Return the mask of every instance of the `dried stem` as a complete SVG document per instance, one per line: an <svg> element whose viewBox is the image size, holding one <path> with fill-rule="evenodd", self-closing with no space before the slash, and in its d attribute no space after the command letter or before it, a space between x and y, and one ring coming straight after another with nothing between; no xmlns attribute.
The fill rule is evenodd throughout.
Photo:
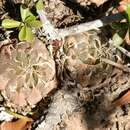
<svg viewBox="0 0 130 130"><path fill-rule="evenodd" d="M95 29L99 29L97 28L102 27L116 21L118 21L122 19L123 19L123 18L122 14L118 13L110 16L106 16L100 19L95 20L91 22L89 22L83 23L79 25L75 25L71 27L69 27L65 29L60 29L58 30L59 34L63 37L74 34L83 32Z"/></svg>
<svg viewBox="0 0 130 130"><path fill-rule="evenodd" d="M102 58L101 60L106 63L116 67L124 71L125 72L130 72L130 69L126 66L123 65L110 60L105 58Z"/></svg>
<svg viewBox="0 0 130 130"><path fill-rule="evenodd" d="M124 54L128 57L130 58L130 52L126 50L126 49L120 46L116 46L117 50L118 49Z"/></svg>
<svg viewBox="0 0 130 130"><path fill-rule="evenodd" d="M39 10L37 11L41 20L43 24L43 31L47 37L48 38L52 40L64 38L64 37L75 34L80 33L91 30L98 29L100 27L102 27L109 24L113 22L122 20L124 18L122 14L120 13L115 14L110 16L106 16L100 19L99 19L89 22L84 23L77 25L72 26L64 29L60 29L54 28L54 27L47 18L45 14L46 14L44 10Z"/></svg>
<svg viewBox="0 0 130 130"><path fill-rule="evenodd" d="M23 119L28 118L24 116L13 112L6 108L5 111L7 113L11 115L16 118L22 119L25 118Z"/></svg>

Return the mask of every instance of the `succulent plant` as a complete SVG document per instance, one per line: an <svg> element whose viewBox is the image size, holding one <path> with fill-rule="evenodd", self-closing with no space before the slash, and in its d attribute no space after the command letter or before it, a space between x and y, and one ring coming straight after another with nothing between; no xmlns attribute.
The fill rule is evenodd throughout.
<svg viewBox="0 0 130 130"><path fill-rule="evenodd" d="M112 56L111 50L109 46L108 48L104 40L104 43L101 43L101 40L97 32L94 32L92 31L88 33L79 34L75 36L71 36L67 38L65 43L64 46L64 51L66 55L65 65L65 69L69 71L70 73L68 74L72 77L71 78L75 80L84 86L91 84L91 79L94 84L94 77L96 77L96 82L98 83L97 79L101 80L101 76L103 77L104 73L105 75L108 68L104 65L106 64L101 61L102 58L111 58ZM104 68L105 67L107 68Z"/></svg>
<svg viewBox="0 0 130 130"><path fill-rule="evenodd" d="M32 45L22 42L17 45L16 48L11 51L11 54L9 59L2 60L5 57L0 57L1 61L0 64L0 72L1 74L0 79L1 83L0 86L1 92L5 100L5 105L13 109L11 110L25 114L31 111L31 108L35 106L39 101L47 95L49 91L56 87L55 70L55 64L53 60L50 56L45 46L41 41L37 40ZM6 71L1 71L4 69Z"/></svg>

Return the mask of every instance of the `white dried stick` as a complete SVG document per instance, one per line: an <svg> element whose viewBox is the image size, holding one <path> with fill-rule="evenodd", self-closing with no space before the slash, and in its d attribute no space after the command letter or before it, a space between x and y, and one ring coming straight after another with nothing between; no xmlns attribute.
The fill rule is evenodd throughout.
<svg viewBox="0 0 130 130"><path fill-rule="evenodd" d="M46 14L44 10L39 10L38 12L41 22L42 20L43 26L43 31L47 37L47 38L52 40L64 38L64 37L75 34L80 33L91 30L98 29L100 27L102 27L109 24L113 22L122 20L124 18L122 14L120 13L114 14L110 16L106 16L100 19L95 20L90 22L86 22L81 24L72 26L64 29L58 29L53 26L48 19L47 20Z"/></svg>

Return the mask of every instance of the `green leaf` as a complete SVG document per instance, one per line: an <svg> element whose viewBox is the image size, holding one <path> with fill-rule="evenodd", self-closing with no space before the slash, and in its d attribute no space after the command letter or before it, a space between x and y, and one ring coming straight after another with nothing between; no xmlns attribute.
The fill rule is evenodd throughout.
<svg viewBox="0 0 130 130"><path fill-rule="evenodd" d="M38 81L38 76L34 71L32 74L34 85L35 87L37 85Z"/></svg>
<svg viewBox="0 0 130 130"><path fill-rule="evenodd" d="M123 43L126 33L126 31L122 31L115 33L113 36L113 42L115 46L119 46Z"/></svg>
<svg viewBox="0 0 130 130"><path fill-rule="evenodd" d="M124 22L120 23L113 23L112 26L113 29L119 30L126 29L124 30L128 29L129 25L128 23Z"/></svg>
<svg viewBox="0 0 130 130"><path fill-rule="evenodd" d="M34 16L29 10L29 8L24 7L26 6L21 5L20 8L21 17L23 22L24 22L26 18L30 16Z"/></svg>
<svg viewBox="0 0 130 130"><path fill-rule="evenodd" d="M27 33L26 37L26 41L31 42L32 42L34 37L33 36L31 28L27 27L26 28L26 35Z"/></svg>
<svg viewBox="0 0 130 130"><path fill-rule="evenodd" d="M125 38L124 38L126 43L129 44L130 44L130 29L128 29L126 33Z"/></svg>
<svg viewBox="0 0 130 130"><path fill-rule="evenodd" d="M33 15L28 16L25 20L25 23L29 23L36 20L36 17Z"/></svg>
<svg viewBox="0 0 130 130"><path fill-rule="evenodd" d="M126 11L128 18L129 24L130 22L130 4L128 4L127 7Z"/></svg>
<svg viewBox="0 0 130 130"><path fill-rule="evenodd" d="M44 9L44 5L42 0L39 0L36 4L36 8L37 10L41 10Z"/></svg>
<svg viewBox="0 0 130 130"><path fill-rule="evenodd" d="M32 29L26 26L23 26L19 33L19 40L21 41L25 41L32 42L33 40L33 35L31 30Z"/></svg>
<svg viewBox="0 0 130 130"><path fill-rule="evenodd" d="M20 41L24 41L26 38L26 26L23 26L20 31L19 34L19 39Z"/></svg>
<svg viewBox="0 0 130 130"><path fill-rule="evenodd" d="M33 21L30 21L29 23L30 27L38 28L42 27L42 25L41 21L37 20Z"/></svg>
<svg viewBox="0 0 130 130"><path fill-rule="evenodd" d="M5 19L2 21L2 27L5 28L15 28L21 26L19 25L23 23L20 22L15 20Z"/></svg>

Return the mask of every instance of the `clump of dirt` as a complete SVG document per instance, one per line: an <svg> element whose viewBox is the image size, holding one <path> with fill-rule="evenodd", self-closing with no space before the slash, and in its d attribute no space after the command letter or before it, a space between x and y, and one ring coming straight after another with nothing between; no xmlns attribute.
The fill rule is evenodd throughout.
<svg viewBox="0 0 130 130"><path fill-rule="evenodd" d="M48 20L49 18L51 22L55 27L62 28L63 28L77 24L79 24L85 21L91 21L97 18L99 18L106 15L111 14L113 10L116 3L116 2L105 0L101 0L97 1L93 0L80 0L82 1L74 0L68 0L70 1L62 0L44 0L45 4L45 10L47 14ZM83 7L82 5L83 2Z"/></svg>
<svg viewBox="0 0 130 130"><path fill-rule="evenodd" d="M75 14L71 8L67 7L67 6L63 1L59 0L55 1L53 0L47 1L45 0L45 10L47 14L48 19L52 22L52 24L56 26L57 27L72 25L73 25L77 22L80 21L81 17L76 14Z"/></svg>

